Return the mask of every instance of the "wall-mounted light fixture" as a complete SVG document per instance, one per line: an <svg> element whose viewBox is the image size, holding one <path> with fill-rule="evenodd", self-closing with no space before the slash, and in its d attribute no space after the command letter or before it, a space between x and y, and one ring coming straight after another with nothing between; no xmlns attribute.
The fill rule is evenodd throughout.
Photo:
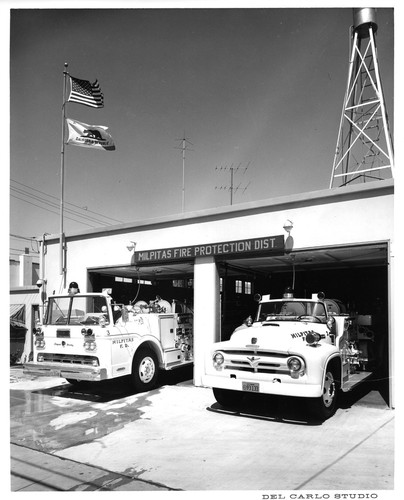
<svg viewBox="0 0 404 500"><path fill-rule="evenodd" d="M293 223L290 219L286 220L283 226L283 228L289 235L293 227Z"/></svg>
<svg viewBox="0 0 404 500"><path fill-rule="evenodd" d="M292 252L294 246L294 242L293 238L290 234L293 228L293 223L291 220L287 219L283 225L283 229L286 231L288 235L285 241L285 253L289 253Z"/></svg>
<svg viewBox="0 0 404 500"><path fill-rule="evenodd" d="M136 242L132 241L131 241L129 245L127 245L127 248L130 253L132 251L135 250L136 246Z"/></svg>

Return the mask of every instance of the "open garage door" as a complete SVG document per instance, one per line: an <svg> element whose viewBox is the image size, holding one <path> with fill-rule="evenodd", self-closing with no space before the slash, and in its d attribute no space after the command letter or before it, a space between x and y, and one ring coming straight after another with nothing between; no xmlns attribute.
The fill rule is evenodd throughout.
<svg viewBox="0 0 404 500"><path fill-rule="evenodd" d="M133 367L145 352L145 361L140 361L138 368L132 368L132 373L139 371L140 379L146 378L151 371L149 366L154 355L162 368L160 383L177 383L192 378L194 353L193 328L194 319L193 306L193 263L184 262L179 264L144 266L120 266L96 268L88 270L89 290L96 292L107 290L113 301L114 323L119 324L121 320L124 322L126 339L135 333L135 341L142 343L133 357Z"/></svg>
<svg viewBox="0 0 404 500"><path fill-rule="evenodd" d="M140 300L148 303L153 300L158 296L169 302L176 301L180 304L184 304L191 310L193 306L193 262L183 262L179 264L144 266L120 266L97 268L89 270L89 290L96 291L100 291L103 289L110 289L114 301L118 303L134 303Z"/></svg>
<svg viewBox="0 0 404 500"><path fill-rule="evenodd" d="M296 297L310 298L314 294L322 290L328 298L340 299L346 306L349 312L364 317L364 327L371 337L369 342L365 343L362 348L369 349L369 358L374 359L381 392L385 400L389 400L389 381L390 377L389 356L389 323L388 319L389 303L388 245L385 241L367 245L346 246L294 251L283 255L255 258L226 260L220 263L221 290L221 340L227 340L234 329L247 317L254 314L256 307L254 300L254 294L270 294L272 298L281 298L286 287L292 287Z"/></svg>

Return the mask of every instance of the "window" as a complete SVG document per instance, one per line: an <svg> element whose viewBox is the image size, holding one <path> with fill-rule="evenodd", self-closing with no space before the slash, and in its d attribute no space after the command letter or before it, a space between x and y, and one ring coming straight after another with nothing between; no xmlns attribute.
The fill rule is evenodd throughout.
<svg viewBox="0 0 404 500"><path fill-rule="evenodd" d="M148 280L142 280L141 279L137 280L138 285L139 284L148 285L152 285L152 282Z"/></svg>
<svg viewBox="0 0 404 500"><path fill-rule="evenodd" d="M116 277L115 276L115 281L118 282L131 283L133 282L132 278Z"/></svg>
<svg viewBox="0 0 404 500"><path fill-rule="evenodd" d="M82 296L76 295L72 297L51 297L49 300L47 314L47 324L56 325L73 325L98 324L102 317L108 324L109 323L107 302L104 296Z"/></svg>
<svg viewBox="0 0 404 500"><path fill-rule="evenodd" d="M244 293L248 295L251 295L252 293L252 283L247 281L244 284Z"/></svg>
<svg viewBox="0 0 404 500"><path fill-rule="evenodd" d="M173 287L182 288L192 288L193 286L193 279L189 278L190 279L180 280L173 280L172 283Z"/></svg>
<svg viewBox="0 0 404 500"><path fill-rule="evenodd" d="M39 264L33 262L32 265L32 284L35 284L40 277L39 274Z"/></svg>
<svg viewBox="0 0 404 500"><path fill-rule="evenodd" d="M235 283L235 292L240 294L243 293L243 282L240 280L236 280Z"/></svg>

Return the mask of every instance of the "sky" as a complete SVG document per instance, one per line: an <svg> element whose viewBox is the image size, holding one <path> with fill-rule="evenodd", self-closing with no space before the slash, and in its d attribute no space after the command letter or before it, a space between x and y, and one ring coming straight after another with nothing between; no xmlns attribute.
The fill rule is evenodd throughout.
<svg viewBox="0 0 404 500"><path fill-rule="evenodd" d="M161 8L144 8L145 2L110 3L108 8L98 8L102 3L89 3L90 8L78 8L83 2L58 2L58 8L49 8L50 2L9 2L10 128L10 255L25 246L36 249L29 238L47 233L58 234L61 170L63 79L64 64L68 63L68 74L81 79L99 82L105 101L104 109L96 109L70 102L66 104L66 117L89 124L107 126L116 144L116 151L103 151L65 145L64 195L65 203L64 229L66 233L182 213L183 164L182 139L187 137L185 156L184 213L230 206L230 167L234 167L233 205L306 192L328 189L348 73L350 30L353 18L351 6L316 8L304 1L301 8L287 8L268 1L263 7L245 8L255 3L215 8L200 2L186 2L191 8L175 8L178 4L160 3ZM394 10L383 6L377 10L378 32L376 38L381 75L392 134L394 115Z"/></svg>

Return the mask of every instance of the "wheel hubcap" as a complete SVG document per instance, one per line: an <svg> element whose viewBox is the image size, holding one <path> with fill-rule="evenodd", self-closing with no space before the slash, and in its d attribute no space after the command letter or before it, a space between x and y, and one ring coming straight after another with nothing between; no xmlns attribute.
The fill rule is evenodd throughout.
<svg viewBox="0 0 404 500"><path fill-rule="evenodd" d="M324 405L328 408L332 405L335 395L335 382L332 373L328 372L327 371L325 378L323 394L323 399Z"/></svg>
<svg viewBox="0 0 404 500"><path fill-rule="evenodd" d="M140 379L143 383L147 383L151 381L154 375L155 371L155 365L153 359L150 357L145 357L141 362L139 368L139 375Z"/></svg>

